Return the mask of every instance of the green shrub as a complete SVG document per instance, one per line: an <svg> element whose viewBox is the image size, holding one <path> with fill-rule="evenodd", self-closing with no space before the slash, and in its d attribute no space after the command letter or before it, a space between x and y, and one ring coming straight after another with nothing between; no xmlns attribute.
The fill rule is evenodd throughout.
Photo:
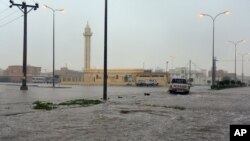
<svg viewBox="0 0 250 141"><path fill-rule="evenodd" d="M76 100L72 100L64 102L58 104L50 103L52 102L47 102L37 101L33 102L33 109L48 110L56 109L58 106L63 105L63 106L78 105L85 106L99 104L103 102L99 100L90 100L82 99L78 99Z"/></svg>
<svg viewBox="0 0 250 141"><path fill-rule="evenodd" d="M90 100L82 99L78 99L76 100L72 100L60 103L57 105L62 105L66 106L73 105L82 105L80 106L89 105L93 105L102 103L102 101L98 100Z"/></svg>
<svg viewBox="0 0 250 141"><path fill-rule="evenodd" d="M56 109L57 107L57 105L50 102L35 101L34 103L33 101L33 109L48 110Z"/></svg>

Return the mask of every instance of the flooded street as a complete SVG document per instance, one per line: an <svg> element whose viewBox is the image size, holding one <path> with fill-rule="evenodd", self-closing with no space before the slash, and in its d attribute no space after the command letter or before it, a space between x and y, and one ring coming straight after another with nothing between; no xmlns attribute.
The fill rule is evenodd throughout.
<svg viewBox="0 0 250 141"><path fill-rule="evenodd" d="M0 141L34 141L32 140L40 141L46 140L53 141L87 141L100 141L126 140L136 141L140 140L151 141L222 141L229 141L229 124L250 124L250 113L249 109L250 105L250 87L229 89L217 91L210 91L209 87L201 86L192 86L190 95L173 95L167 93L167 88L161 87L108 87L108 94L109 100L102 104L85 107L73 106L75 107L60 107L51 111L32 110L32 103L37 100L54 102L58 103L66 100L70 100L82 98L89 99L102 99L102 86L71 86L63 88L53 88L30 86L28 91L20 91L18 86L0 85ZM151 93L145 97L144 93Z"/></svg>

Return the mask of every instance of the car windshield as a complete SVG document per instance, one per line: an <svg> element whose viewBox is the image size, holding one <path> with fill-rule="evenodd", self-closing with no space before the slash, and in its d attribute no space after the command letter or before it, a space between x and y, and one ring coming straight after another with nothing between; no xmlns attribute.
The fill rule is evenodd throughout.
<svg viewBox="0 0 250 141"><path fill-rule="evenodd" d="M179 83L186 84L187 83L185 79L174 79L173 78L172 83Z"/></svg>

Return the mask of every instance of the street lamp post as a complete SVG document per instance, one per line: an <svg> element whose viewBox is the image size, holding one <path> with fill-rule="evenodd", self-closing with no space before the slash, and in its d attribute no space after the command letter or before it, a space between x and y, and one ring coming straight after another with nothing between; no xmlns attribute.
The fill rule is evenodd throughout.
<svg viewBox="0 0 250 141"><path fill-rule="evenodd" d="M244 66L243 68L244 62L244 56L249 55L250 55L250 53L243 53L245 54L240 54L242 57L242 84L244 80Z"/></svg>
<svg viewBox="0 0 250 141"><path fill-rule="evenodd" d="M227 42L230 43L234 45L235 49L235 84L237 80L236 67L236 49L238 44L244 42L246 40L240 40L236 42L230 41Z"/></svg>
<svg viewBox="0 0 250 141"><path fill-rule="evenodd" d="M166 61L166 73L168 70L168 61Z"/></svg>
<svg viewBox="0 0 250 141"><path fill-rule="evenodd" d="M54 9L48 6L49 5L44 5L44 7L50 9L53 13L53 74L52 79L53 87L55 87L55 79L54 81L55 77L55 12L57 11L62 12L65 10L63 9Z"/></svg>
<svg viewBox="0 0 250 141"><path fill-rule="evenodd" d="M207 16L211 18L213 22L213 36L212 51L212 89L215 84L215 75L216 77L215 70L215 65L214 50L214 43L215 29L215 20L216 20L218 16L226 14L230 13L228 12L230 11L226 11L222 12L213 17L214 16L212 16L208 14L201 13L200 16Z"/></svg>

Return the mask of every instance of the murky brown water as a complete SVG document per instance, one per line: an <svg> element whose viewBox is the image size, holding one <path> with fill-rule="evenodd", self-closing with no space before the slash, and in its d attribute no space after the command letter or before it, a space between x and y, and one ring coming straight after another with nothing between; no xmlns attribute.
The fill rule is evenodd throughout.
<svg viewBox="0 0 250 141"><path fill-rule="evenodd" d="M136 141L140 140L153 141L159 140L166 141L207 141L215 140L216 141L229 141L229 124L250 124L250 114L249 110L250 104L250 96L249 92L250 88L244 88L230 89L218 91L211 91L206 87L193 87L190 95L171 95L166 92L168 88L158 87L160 88L127 87L108 87L108 93L109 99L106 103L98 105L86 107L63 107L50 111L39 111L31 109L33 101L40 100L58 102L72 99L85 98L98 99L102 98L102 87L98 86L75 86L71 88L62 88L58 89L34 87L29 87L29 91L25 92L20 91L18 86L12 86L0 85L0 141L4 140L39 141L48 140L57 141L76 140L83 141L87 140L94 141L99 140L104 141L129 140ZM144 93L151 93L145 97Z"/></svg>

